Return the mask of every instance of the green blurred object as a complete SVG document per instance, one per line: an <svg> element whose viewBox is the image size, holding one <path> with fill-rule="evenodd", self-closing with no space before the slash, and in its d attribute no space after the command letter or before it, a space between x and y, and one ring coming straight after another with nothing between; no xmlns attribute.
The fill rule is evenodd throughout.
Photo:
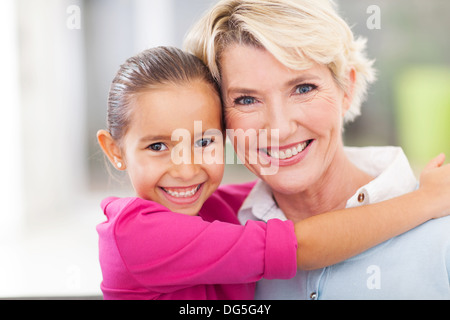
<svg viewBox="0 0 450 320"><path fill-rule="evenodd" d="M397 124L399 141L409 159L413 163L423 165L443 151L447 155L446 162L450 161L450 68L446 66L416 66L403 71L397 81L396 90L397 106Z"/></svg>

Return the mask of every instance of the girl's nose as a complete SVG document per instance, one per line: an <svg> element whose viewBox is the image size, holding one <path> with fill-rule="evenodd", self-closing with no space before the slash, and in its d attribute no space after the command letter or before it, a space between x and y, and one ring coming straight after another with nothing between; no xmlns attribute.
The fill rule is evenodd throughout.
<svg viewBox="0 0 450 320"><path fill-rule="evenodd" d="M193 179L200 172L200 168L198 164L190 163L182 163L180 164L174 164L170 173L172 177L184 181L188 181Z"/></svg>

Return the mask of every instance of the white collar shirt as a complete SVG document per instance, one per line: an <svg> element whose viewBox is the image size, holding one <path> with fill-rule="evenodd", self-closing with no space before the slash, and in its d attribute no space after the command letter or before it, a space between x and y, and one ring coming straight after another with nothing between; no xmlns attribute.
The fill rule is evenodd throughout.
<svg viewBox="0 0 450 320"><path fill-rule="evenodd" d="M450 216L432 220L408 232L384 242L356 256L329 267L309 271L305 270L298 270L296 276L290 280L262 279L257 283L255 299L271 300L282 299L319 300L357 299L450 299ZM362 170L375 178L371 181L358 189L347 201L347 207L351 207L383 201L415 190L418 186L416 178L402 150L396 147L366 147L364 148L345 148L345 152L351 161ZM266 221L273 218L286 220L285 216L275 203L270 188L263 182L259 180L237 214L242 224L249 219Z"/></svg>

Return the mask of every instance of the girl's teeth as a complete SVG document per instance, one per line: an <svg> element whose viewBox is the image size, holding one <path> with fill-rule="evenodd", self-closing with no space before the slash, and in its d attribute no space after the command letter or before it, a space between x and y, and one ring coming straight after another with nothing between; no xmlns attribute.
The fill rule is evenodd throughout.
<svg viewBox="0 0 450 320"><path fill-rule="evenodd" d="M163 188L164 191L170 195L174 197L182 198L183 197L191 197L199 190L200 186L199 184L198 186L190 190L186 191L176 192L178 191L173 191L166 189Z"/></svg>
<svg viewBox="0 0 450 320"><path fill-rule="evenodd" d="M269 156L274 157L272 158L280 159L282 160L291 158L291 157L296 155L304 150L308 145L307 141L302 143L296 146L286 150L277 152L275 150L272 154L270 151L267 152Z"/></svg>

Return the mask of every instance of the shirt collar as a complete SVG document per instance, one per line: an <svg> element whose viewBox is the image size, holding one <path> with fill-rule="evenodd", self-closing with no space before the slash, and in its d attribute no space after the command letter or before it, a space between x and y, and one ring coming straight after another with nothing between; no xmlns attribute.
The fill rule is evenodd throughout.
<svg viewBox="0 0 450 320"><path fill-rule="evenodd" d="M400 147L372 147L356 148L353 147L349 148L345 148L348 158L359 168L375 178L367 184L359 189L347 202L347 207L379 202L393 198L414 190L418 187L418 183L413 171L410 166L409 161Z"/></svg>
<svg viewBox="0 0 450 320"><path fill-rule="evenodd" d="M401 148L397 147L344 147L345 151L348 157L357 167L375 178L369 183L358 190L347 202L347 207L354 207L360 205L378 202L392 198L414 190L418 186L417 181L406 157ZM244 224L248 220L258 220L267 221L274 218L285 220L287 219L274 200L270 187L263 180L258 180L241 207L238 214L239 221Z"/></svg>
<svg viewBox="0 0 450 320"><path fill-rule="evenodd" d="M241 207L239 211L238 216L239 221L243 224L248 220L261 220L266 222L270 219L276 218L285 221L287 219L282 211L278 207L273 197L272 192L270 188L266 183L259 179L245 200Z"/></svg>

